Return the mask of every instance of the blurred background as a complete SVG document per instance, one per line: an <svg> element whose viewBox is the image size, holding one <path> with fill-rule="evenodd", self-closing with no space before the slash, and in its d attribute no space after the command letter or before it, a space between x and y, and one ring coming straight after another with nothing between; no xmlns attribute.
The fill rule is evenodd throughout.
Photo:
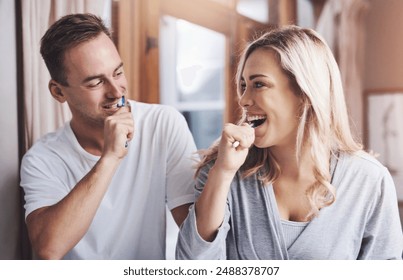
<svg viewBox="0 0 403 280"><path fill-rule="evenodd" d="M31 259L32 255L24 221L23 195L19 185L19 162L26 151L42 135L59 127L71 117L68 108L54 101L47 89L49 75L39 54L39 42L46 29L56 20L65 14L81 12L90 12L100 15L113 30L113 38L123 59L130 89L129 98L144 102L165 104L175 107L185 116L199 149L205 149L218 137L225 122L236 122L239 116L234 80L237 62L241 51L246 43L260 34L277 26L294 24L315 29L324 37L333 51L341 71L351 123L355 136L363 142L366 150L375 151L380 161L388 167L395 181L401 218L403 208L403 37L399 36L403 25L403 1L397 0L120 0L0 0L0 92L2 103L0 117L0 259Z"/></svg>

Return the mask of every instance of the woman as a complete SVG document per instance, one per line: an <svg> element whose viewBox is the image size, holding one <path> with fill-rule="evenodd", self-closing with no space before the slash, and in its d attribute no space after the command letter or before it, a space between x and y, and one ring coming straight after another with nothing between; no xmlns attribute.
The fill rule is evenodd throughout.
<svg viewBox="0 0 403 280"><path fill-rule="evenodd" d="M236 79L240 105L244 110L239 125L225 124L220 140L205 153L197 171L196 202L181 228L177 245L177 258L182 259L402 259L403 241L394 183L386 168L364 151L351 135L339 71L331 51L320 36L312 30L289 26L265 34L250 44L245 50L241 58Z"/></svg>

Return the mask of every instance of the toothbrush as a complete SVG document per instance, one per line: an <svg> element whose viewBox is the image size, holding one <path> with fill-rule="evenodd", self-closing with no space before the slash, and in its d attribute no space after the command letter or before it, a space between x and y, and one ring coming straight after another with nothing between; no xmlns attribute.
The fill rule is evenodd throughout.
<svg viewBox="0 0 403 280"><path fill-rule="evenodd" d="M118 102L116 106L119 107L117 108L124 107L126 105L125 98L125 96L122 96L120 100ZM125 148L129 147L128 146L128 141L126 141L125 144Z"/></svg>
<svg viewBox="0 0 403 280"><path fill-rule="evenodd" d="M122 96L118 103L117 104L118 109L119 108L125 106L125 96Z"/></svg>

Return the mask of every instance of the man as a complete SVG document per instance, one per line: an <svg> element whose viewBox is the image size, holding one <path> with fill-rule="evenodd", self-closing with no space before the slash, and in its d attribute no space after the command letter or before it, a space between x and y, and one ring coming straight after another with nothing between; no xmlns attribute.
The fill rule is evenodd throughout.
<svg viewBox="0 0 403 280"><path fill-rule="evenodd" d="M128 92L122 61L107 29L99 17L89 14L76 14L63 17L52 25L41 40L41 53L51 76L48 89L58 102L67 102L72 113L71 121L55 132L42 137L24 156L21 168L21 184L25 193L26 222L33 249L40 259L165 259L165 231L166 221L165 212L167 204L178 226L182 223L194 198L193 185L192 155L196 150L194 142L183 116L175 110L166 106L129 101L120 104Z"/></svg>

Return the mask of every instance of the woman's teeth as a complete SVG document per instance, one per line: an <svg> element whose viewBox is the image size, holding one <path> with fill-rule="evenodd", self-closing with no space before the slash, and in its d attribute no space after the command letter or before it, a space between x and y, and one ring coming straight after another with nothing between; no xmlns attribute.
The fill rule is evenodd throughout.
<svg viewBox="0 0 403 280"><path fill-rule="evenodd" d="M267 118L267 116L249 116L247 117L247 121L253 129L263 124Z"/></svg>

